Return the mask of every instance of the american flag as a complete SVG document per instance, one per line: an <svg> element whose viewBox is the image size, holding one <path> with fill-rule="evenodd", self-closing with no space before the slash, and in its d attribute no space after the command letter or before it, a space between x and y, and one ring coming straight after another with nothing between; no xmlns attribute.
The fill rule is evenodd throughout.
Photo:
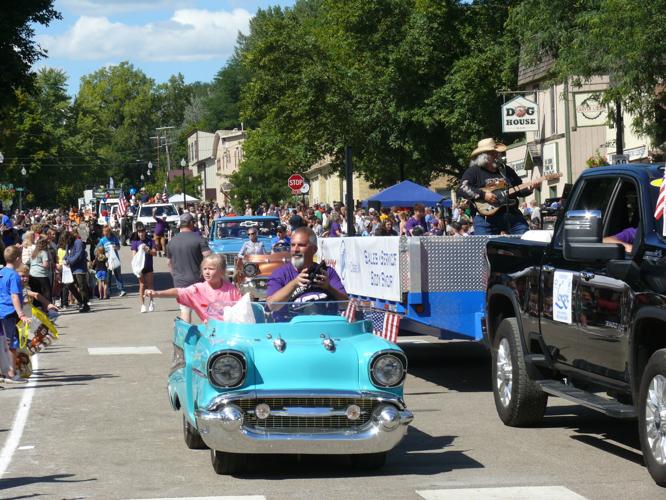
<svg viewBox="0 0 666 500"><path fill-rule="evenodd" d="M119 199L118 212L118 216L121 217L125 216L127 212L128 206L128 204L123 191L121 188Z"/></svg>
<svg viewBox="0 0 666 500"><path fill-rule="evenodd" d="M356 316L356 302L352 299L350 299L348 303L347 307L342 316L346 318L349 323L350 321L350 323L354 321Z"/></svg>
<svg viewBox="0 0 666 500"><path fill-rule="evenodd" d="M666 203L666 168L664 171L664 177L661 184L654 214L655 219L658 220L663 216ZM664 225L666 228L666 223Z"/></svg>
<svg viewBox="0 0 666 500"><path fill-rule="evenodd" d="M165 180L163 187L162 198L164 203L168 201L168 193L167 184Z"/></svg>
<svg viewBox="0 0 666 500"><path fill-rule="evenodd" d="M397 314L389 312L373 310L369 315L373 326L373 333L393 343L397 343L398 334L399 330L400 316Z"/></svg>

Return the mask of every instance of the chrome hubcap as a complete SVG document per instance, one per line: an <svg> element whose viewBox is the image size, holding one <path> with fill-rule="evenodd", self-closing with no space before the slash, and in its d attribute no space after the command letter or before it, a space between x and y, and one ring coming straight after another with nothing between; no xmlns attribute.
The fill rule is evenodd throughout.
<svg viewBox="0 0 666 500"><path fill-rule="evenodd" d="M647 441L653 456L657 463L661 465L666 464L666 377L660 374L652 378L650 382L645 404L645 421Z"/></svg>
<svg viewBox="0 0 666 500"><path fill-rule="evenodd" d="M505 407L509 405L511 401L512 381L513 375L509 341L504 337L500 342L497 353L496 362L496 389L502 405Z"/></svg>

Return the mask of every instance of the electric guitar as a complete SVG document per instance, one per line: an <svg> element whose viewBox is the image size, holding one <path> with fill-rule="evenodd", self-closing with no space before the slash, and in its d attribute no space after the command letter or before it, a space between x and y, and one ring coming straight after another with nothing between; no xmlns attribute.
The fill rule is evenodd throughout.
<svg viewBox="0 0 666 500"><path fill-rule="evenodd" d="M493 204L486 201L483 197L474 203L478 213L484 216L490 216L494 214L503 207L507 205L512 206L518 202L515 198L510 198L512 195L524 189L535 187L540 184L545 180L552 180L562 177L563 173L554 173L508 188L506 180L499 178L490 183L485 187L480 189L483 193L490 192L496 196L497 202Z"/></svg>

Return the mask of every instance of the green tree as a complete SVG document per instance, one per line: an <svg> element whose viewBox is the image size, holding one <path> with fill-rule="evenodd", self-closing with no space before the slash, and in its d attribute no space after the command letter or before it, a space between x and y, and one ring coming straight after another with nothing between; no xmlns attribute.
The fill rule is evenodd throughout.
<svg viewBox="0 0 666 500"><path fill-rule="evenodd" d="M239 54L240 48L237 48L235 53L226 65L217 74L210 86L209 94L205 100L204 128L213 132L220 129L230 129L239 128L241 120L239 108L242 90L249 80L249 74L240 59ZM239 36L239 43L242 43L243 38Z"/></svg>
<svg viewBox="0 0 666 500"><path fill-rule="evenodd" d="M23 186L34 195L39 204L44 206L67 205L74 202L81 194L87 182L91 181L87 155L75 132L71 115L70 99L67 93L66 82L68 76L61 70L45 68L37 73L32 95L22 90L16 91L16 104L10 111L3 126L5 133L7 162L3 167L4 181ZM26 177L21 174L22 168L26 170Z"/></svg>
<svg viewBox="0 0 666 500"><path fill-rule="evenodd" d="M248 132L248 137L244 144L244 159L240 167L231 177L231 183L233 187L234 204L238 207L245 206L241 203L248 198L255 207L259 202L277 203L288 199L291 193L287 186L287 179L292 172L288 165L287 152L281 140L281 136L275 130L260 128Z"/></svg>
<svg viewBox="0 0 666 500"><path fill-rule="evenodd" d="M89 75L82 77L80 89L74 107L78 132L84 142L96 150L101 161L99 166L104 172L100 180L106 181L106 177L113 176L116 182L137 185L145 164L135 161L153 158L155 149L149 138L154 135L158 115L155 108L155 82L129 63L123 62L116 66L104 67Z"/></svg>
<svg viewBox="0 0 666 500"><path fill-rule="evenodd" d="M666 95L663 90L663 76L666 72L666 61L663 56L666 49L666 0L655 0L648 2L637 0L584 0L573 2L562 0L525 0L513 8L508 26L517 34L525 64L535 64L547 56L555 59L551 77L557 82L570 77L574 84L586 81L596 75L609 75L611 85L603 94L604 102L611 103L618 99L635 118L634 125L637 131L649 134L659 142L665 139L666 130L663 117L663 107L666 103Z"/></svg>
<svg viewBox="0 0 666 500"><path fill-rule="evenodd" d="M30 89L34 81L35 73L30 69L38 60L46 55L45 51L34 42L34 24L48 25L53 19L61 19L61 15L53 7L53 0L9 0L3 2L2 13L0 17L0 110L14 103L19 89Z"/></svg>

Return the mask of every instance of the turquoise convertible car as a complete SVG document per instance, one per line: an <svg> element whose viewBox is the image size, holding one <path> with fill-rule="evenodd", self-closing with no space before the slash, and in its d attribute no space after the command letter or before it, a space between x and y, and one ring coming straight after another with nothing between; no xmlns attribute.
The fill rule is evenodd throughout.
<svg viewBox="0 0 666 500"><path fill-rule="evenodd" d="M176 319L173 340L173 362L168 381L168 393L173 409L182 411L185 443L191 449L210 448L213 467L218 474L234 474L244 470L249 454L323 454L350 455L353 465L364 468L383 467L388 452L402 440L413 417L403 401L403 388L407 367L407 358L399 347L372 333L372 322L368 312L358 311L352 323L342 316L347 302L275 303L270 311L265 304L252 303L255 323L234 323L211 319L205 324L195 326Z"/></svg>

